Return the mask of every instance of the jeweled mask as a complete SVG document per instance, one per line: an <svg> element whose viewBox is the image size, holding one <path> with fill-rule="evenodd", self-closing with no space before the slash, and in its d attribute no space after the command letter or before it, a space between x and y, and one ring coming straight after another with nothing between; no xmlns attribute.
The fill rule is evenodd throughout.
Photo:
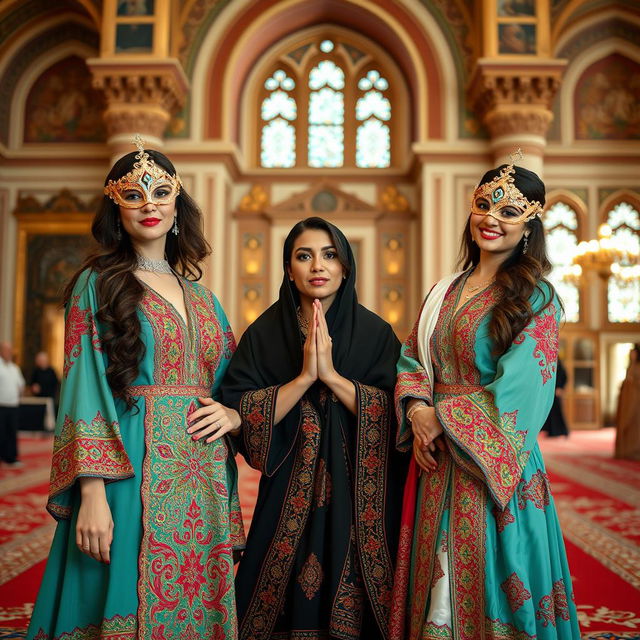
<svg viewBox="0 0 640 640"><path fill-rule="evenodd" d="M116 181L110 180L104 189L104 194L113 200L119 206L130 209L140 208L149 203L157 205L171 204L175 200L180 192L182 184L178 175L173 176L164 169L156 164L144 149L144 142L140 135L136 135L133 142L138 149L138 153L132 170Z"/></svg>

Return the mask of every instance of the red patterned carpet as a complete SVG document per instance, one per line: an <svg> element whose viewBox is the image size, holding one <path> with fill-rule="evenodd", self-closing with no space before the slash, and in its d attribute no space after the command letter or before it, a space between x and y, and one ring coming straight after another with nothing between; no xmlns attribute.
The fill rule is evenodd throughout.
<svg viewBox="0 0 640 640"><path fill-rule="evenodd" d="M543 450L566 541L584 640L640 640L640 463L612 460L614 430L605 429L595 432L574 432L569 439L540 440ZM23 437L19 445L24 466L19 469L0 468L0 639L23 637L44 567L54 526L53 521L44 509L49 471L51 440L47 438ZM249 526L257 493L258 474L239 460L240 468L240 489L245 525Z"/></svg>

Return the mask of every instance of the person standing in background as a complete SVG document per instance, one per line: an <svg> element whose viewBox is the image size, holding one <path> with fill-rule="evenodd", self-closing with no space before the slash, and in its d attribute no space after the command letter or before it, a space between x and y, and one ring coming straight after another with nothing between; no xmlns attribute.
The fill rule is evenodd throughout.
<svg viewBox="0 0 640 640"><path fill-rule="evenodd" d="M34 396L41 397L49 397L53 399L54 403L57 408L57 399L59 387L59 379L54 369L50 366L49 357L46 352L42 351L35 356L35 367L31 376L30 387Z"/></svg>
<svg viewBox="0 0 640 640"><path fill-rule="evenodd" d="M549 414L541 430L547 433L548 437L569 436L569 430L564 416L562 404L562 398L567 381L567 372L559 358L557 361L557 372L555 386L555 393L552 406Z"/></svg>
<svg viewBox="0 0 640 640"><path fill-rule="evenodd" d="M10 465L18 465L17 439L19 398L25 386L25 382L20 368L13 361L13 348L9 342L1 342L0 347L0 460Z"/></svg>
<svg viewBox="0 0 640 640"><path fill-rule="evenodd" d="M627 459L640 460L640 413L638 409L638 399L640 395L640 344L635 344L629 355L629 364L625 378L621 386L618 403L616 421L616 437L614 458Z"/></svg>

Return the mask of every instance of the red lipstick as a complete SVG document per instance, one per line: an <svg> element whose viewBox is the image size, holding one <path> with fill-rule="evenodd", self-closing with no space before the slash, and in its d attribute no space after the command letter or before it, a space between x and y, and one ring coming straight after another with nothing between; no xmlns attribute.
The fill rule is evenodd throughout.
<svg viewBox="0 0 640 640"><path fill-rule="evenodd" d="M156 218L146 218L141 221L141 224L145 226L151 227L155 226L161 222L161 220Z"/></svg>

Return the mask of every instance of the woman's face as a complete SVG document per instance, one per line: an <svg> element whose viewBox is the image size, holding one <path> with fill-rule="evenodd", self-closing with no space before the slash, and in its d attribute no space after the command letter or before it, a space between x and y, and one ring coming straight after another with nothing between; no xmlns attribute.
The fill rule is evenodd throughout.
<svg viewBox="0 0 640 640"><path fill-rule="evenodd" d="M526 223L522 222L515 224L506 223L498 220L491 215L480 215L472 213L470 216L470 229L472 237L482 252L486 252L490 254L504 254L505 259L509 256L521 240L525 232ZM517 216L517 210L512 213Z"/></svg>
<svg viewBox="0 0 640 640"><path fill-rule="evenodd" d="M331 303L335 297L341 285L345 273L334 245L328 232L317 229L306 229L295 240L287 269L289 277L295 284L300 296L312 300L316 298L322 301Z"/></svg>
<svg viewBox="0 0 640 640"><path fill-rule="evenodd" d="M133 244L141 246L156 242L160 239L165 237L172 227L176 213L176 199L166 204L156 204L152 202L148 202L137 208L131 208L119 207L122 226L129 235ZM123 198L132 204L136 199L140 199L140 194L136 191L122 193ZM160 197L163 194L154 194ZM167 187L159 187L162 189Z"/></svg>

